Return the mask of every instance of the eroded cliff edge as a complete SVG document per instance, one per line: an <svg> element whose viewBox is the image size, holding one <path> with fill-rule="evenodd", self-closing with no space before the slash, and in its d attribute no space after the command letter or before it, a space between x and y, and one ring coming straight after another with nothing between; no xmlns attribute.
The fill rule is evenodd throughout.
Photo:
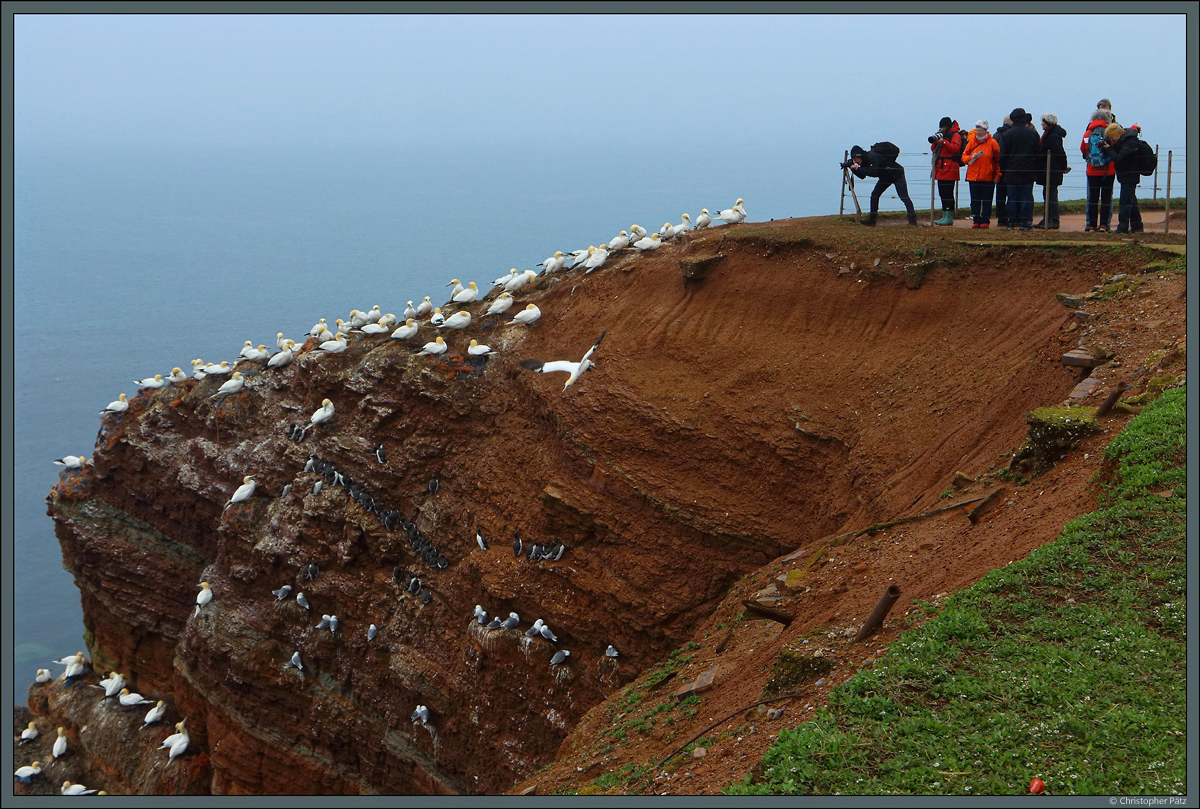
<svg viewBox="0 0 1200 809"><path fill-rule="evenodd" d="M64 477L49 499L65 558L80 587L94 669L120 671L144 694L170 699L173 714L187 718L194 745L189 779L157 780L110 764L107 771L129 791L210 791L214 793L498 793L545 765L582 714L681 642L720 603L739 576L816 539L932 504L956 471L983 472L1022 440L1027 410L1064 399L1072 374L1059 363L1066 312L1053 293L1088 289L1105 275L1146 262L1130 254L1099 269L1086 263L942 245L942 264L918 285L904 283L912 250L884 239L840 246L791 221L716 230L685 245L618 257L594 274L563 273L525 295L545 313L532 329L479 315L486 304L470 304L475 320L443 359L413 356L409 345L362 335L340 356L308 351L281 371L244 361L245 392L215 400L218 378L142 393L124 414L104 417L92 467ZM380 502L412 519L447 562L432 568L412 552L409 541L332 484L315 493L305 464L313 455L335 464ZM560 375L535 375L516 364L520 358L576 359L605 330L594 369L564 395ZM515 531L527 542L561 539L568 549L558 562L517 559L508 546ZM295 443L286 428L306 420L325 397L335 402L336 417ZM681 279L679 258L725 255L701 283ZM476 603L492 615L520 614L520 630L483 630L471 618ZM427 604L402 589L395 568L415 572L432 596ZM247 502L223 507L246 474L256 474L258 489ZM539 616L554 629L559 641L526 640L523 631ZM472 335L500 352L483 360L458 354ZM307 594L312 611L270 593L285 583ZM196 613L195 594L202 579L213 587L213 602ZM418 703L430 706L428 728L408 718ZM340 618L336 635L315 626L325 612ZM571 650L569 665L548 665L556 649ZM294 650L304 659L304 671L284 667ZM307 563L321 571L312 582L299 577ZM476 529L492 541L486 552L475 544ZM621 650L617 663L603 656L608 643ZM370 450L382 442L387 462L379 464Z"/></svg>

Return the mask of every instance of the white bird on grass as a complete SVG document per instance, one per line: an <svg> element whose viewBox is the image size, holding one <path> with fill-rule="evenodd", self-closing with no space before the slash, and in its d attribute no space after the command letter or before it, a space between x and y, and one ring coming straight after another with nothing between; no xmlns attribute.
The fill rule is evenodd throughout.
<svg viewBox="0 0 1200 809"><path fill-rule="evenodd" d="M529 303L526 308L516 314L510 324L517 323L531 324L540 318L541 314L540 310L534 303Z"/></svg>
<svg viewBox="0 0 1200 809"><path fill-rule="evenodd" d="M235 504L243 501L249 498L255 490L256 482L253 475L246 475L243 479L243 483L237 488L229 500L225 505L226 509Z"/></svg>
<svg viewBox="0 0 1200 809"><path fill-rule="evenodd" d="M522 360L519 364L523 367L541 373L565 372L569 375L563 389L563 393L578 380L580 375L595 364L589 358L600 344L607 330L601 333L597 340L579 362L565 361L559 361L543 362L539 360L531 359Z"/></svg>

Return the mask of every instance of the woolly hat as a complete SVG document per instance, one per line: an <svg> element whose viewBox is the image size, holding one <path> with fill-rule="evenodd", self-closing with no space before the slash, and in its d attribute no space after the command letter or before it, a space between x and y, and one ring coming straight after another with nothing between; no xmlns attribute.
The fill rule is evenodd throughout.
<svg viewBox="0 0 1200 809"><path fill-rule="evenodd" d="M1010 117L1014 125L1019 124L1027 124L1032 122L1032 115L1028 113L1022 108L1014 108L1010 114Z"/></svg>
<svg viewBox="0 0 1200 809"><path fill-rule="evenodd" d="M861 146L857 145L853 145L850 151L850 154L852 158L862 157L865 153Z"/></svg>
<svg viewBox="0 0 1200 809"><path fill-rule="evenodd" d="M1125 131L1121 125L1117 123L1110 123L1104 130L1104 136L1107 138L1119 138Z"/></svg>
<svg viewBox="0 0 1200 809"><path fill-rule="evenodd" d="M939 128L946 128L952 125L953 121L950 117L941 117L939 124Z"/></svg>
<svg viewBox="0 0 1200 809"><path fill-rule="evenodd" d="M980 120L975 123L974 128L978 130L988 131L989 125L986 120Z"/></svg>

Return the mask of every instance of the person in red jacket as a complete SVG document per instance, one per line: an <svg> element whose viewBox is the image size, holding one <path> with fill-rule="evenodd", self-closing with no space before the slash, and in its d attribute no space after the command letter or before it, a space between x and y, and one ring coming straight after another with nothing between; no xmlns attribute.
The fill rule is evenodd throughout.
<svg viewBox="0 0 1200 809"><path fill-rule="evenodd" d="M1085 161L1088 188L1085 212L1086 225L1085 232L1097 231L1108 232L1111 224L1113 187L1115 178L1115 167L1110 159L1097 144L1104 141L1103 131L1113 120L1112 113L1098 108L1092 115L1081 140L1080 149ZM1098 130L1099 139L1092 138L1093 130Z"/></svg>
<svg viewBox="0 0 1200 809"><path fill-rule="evenodd" d="M937 183L943 211L942 218L933 224L937 225L952 225L954 204L954 184L960 179L958 155L962 148L963 136L960 132L958 123L949 117L943 117L939 123L939 131L929 138L931 149L935 156L934 177Z"/></svg>
<svg viewBox="0 0 1200 809"><path fill-rule="evenodd" d="M987 120L979 120L975 125L973 132L968 135L968 140L963 152L963 157L966 167L966 179L969 184L971 198L972 228L988 228L990 223L993 192L1000 175L998 157L998 146L996 141L989 133Z"/></svg>

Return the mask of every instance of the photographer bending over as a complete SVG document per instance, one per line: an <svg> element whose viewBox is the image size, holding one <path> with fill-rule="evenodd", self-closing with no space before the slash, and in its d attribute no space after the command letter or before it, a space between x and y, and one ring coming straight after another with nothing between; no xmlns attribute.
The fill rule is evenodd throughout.
<svg viewBox="0 0 1200 809"><path fill-rule="evenodd" d="M899 198L906 208L909 226L916 226L917 222L913 204L908 194L904 168L896 162L899 152L899 148L889 142L881 142L873 145L870 151L865 151L858 145L851 147L851 159L841 165L843 169L850 169L858 178L877 177L878 181L870 196L870 213L864 224L872 226L876 224L880 197L888 187L894 185Z"/></svg>

